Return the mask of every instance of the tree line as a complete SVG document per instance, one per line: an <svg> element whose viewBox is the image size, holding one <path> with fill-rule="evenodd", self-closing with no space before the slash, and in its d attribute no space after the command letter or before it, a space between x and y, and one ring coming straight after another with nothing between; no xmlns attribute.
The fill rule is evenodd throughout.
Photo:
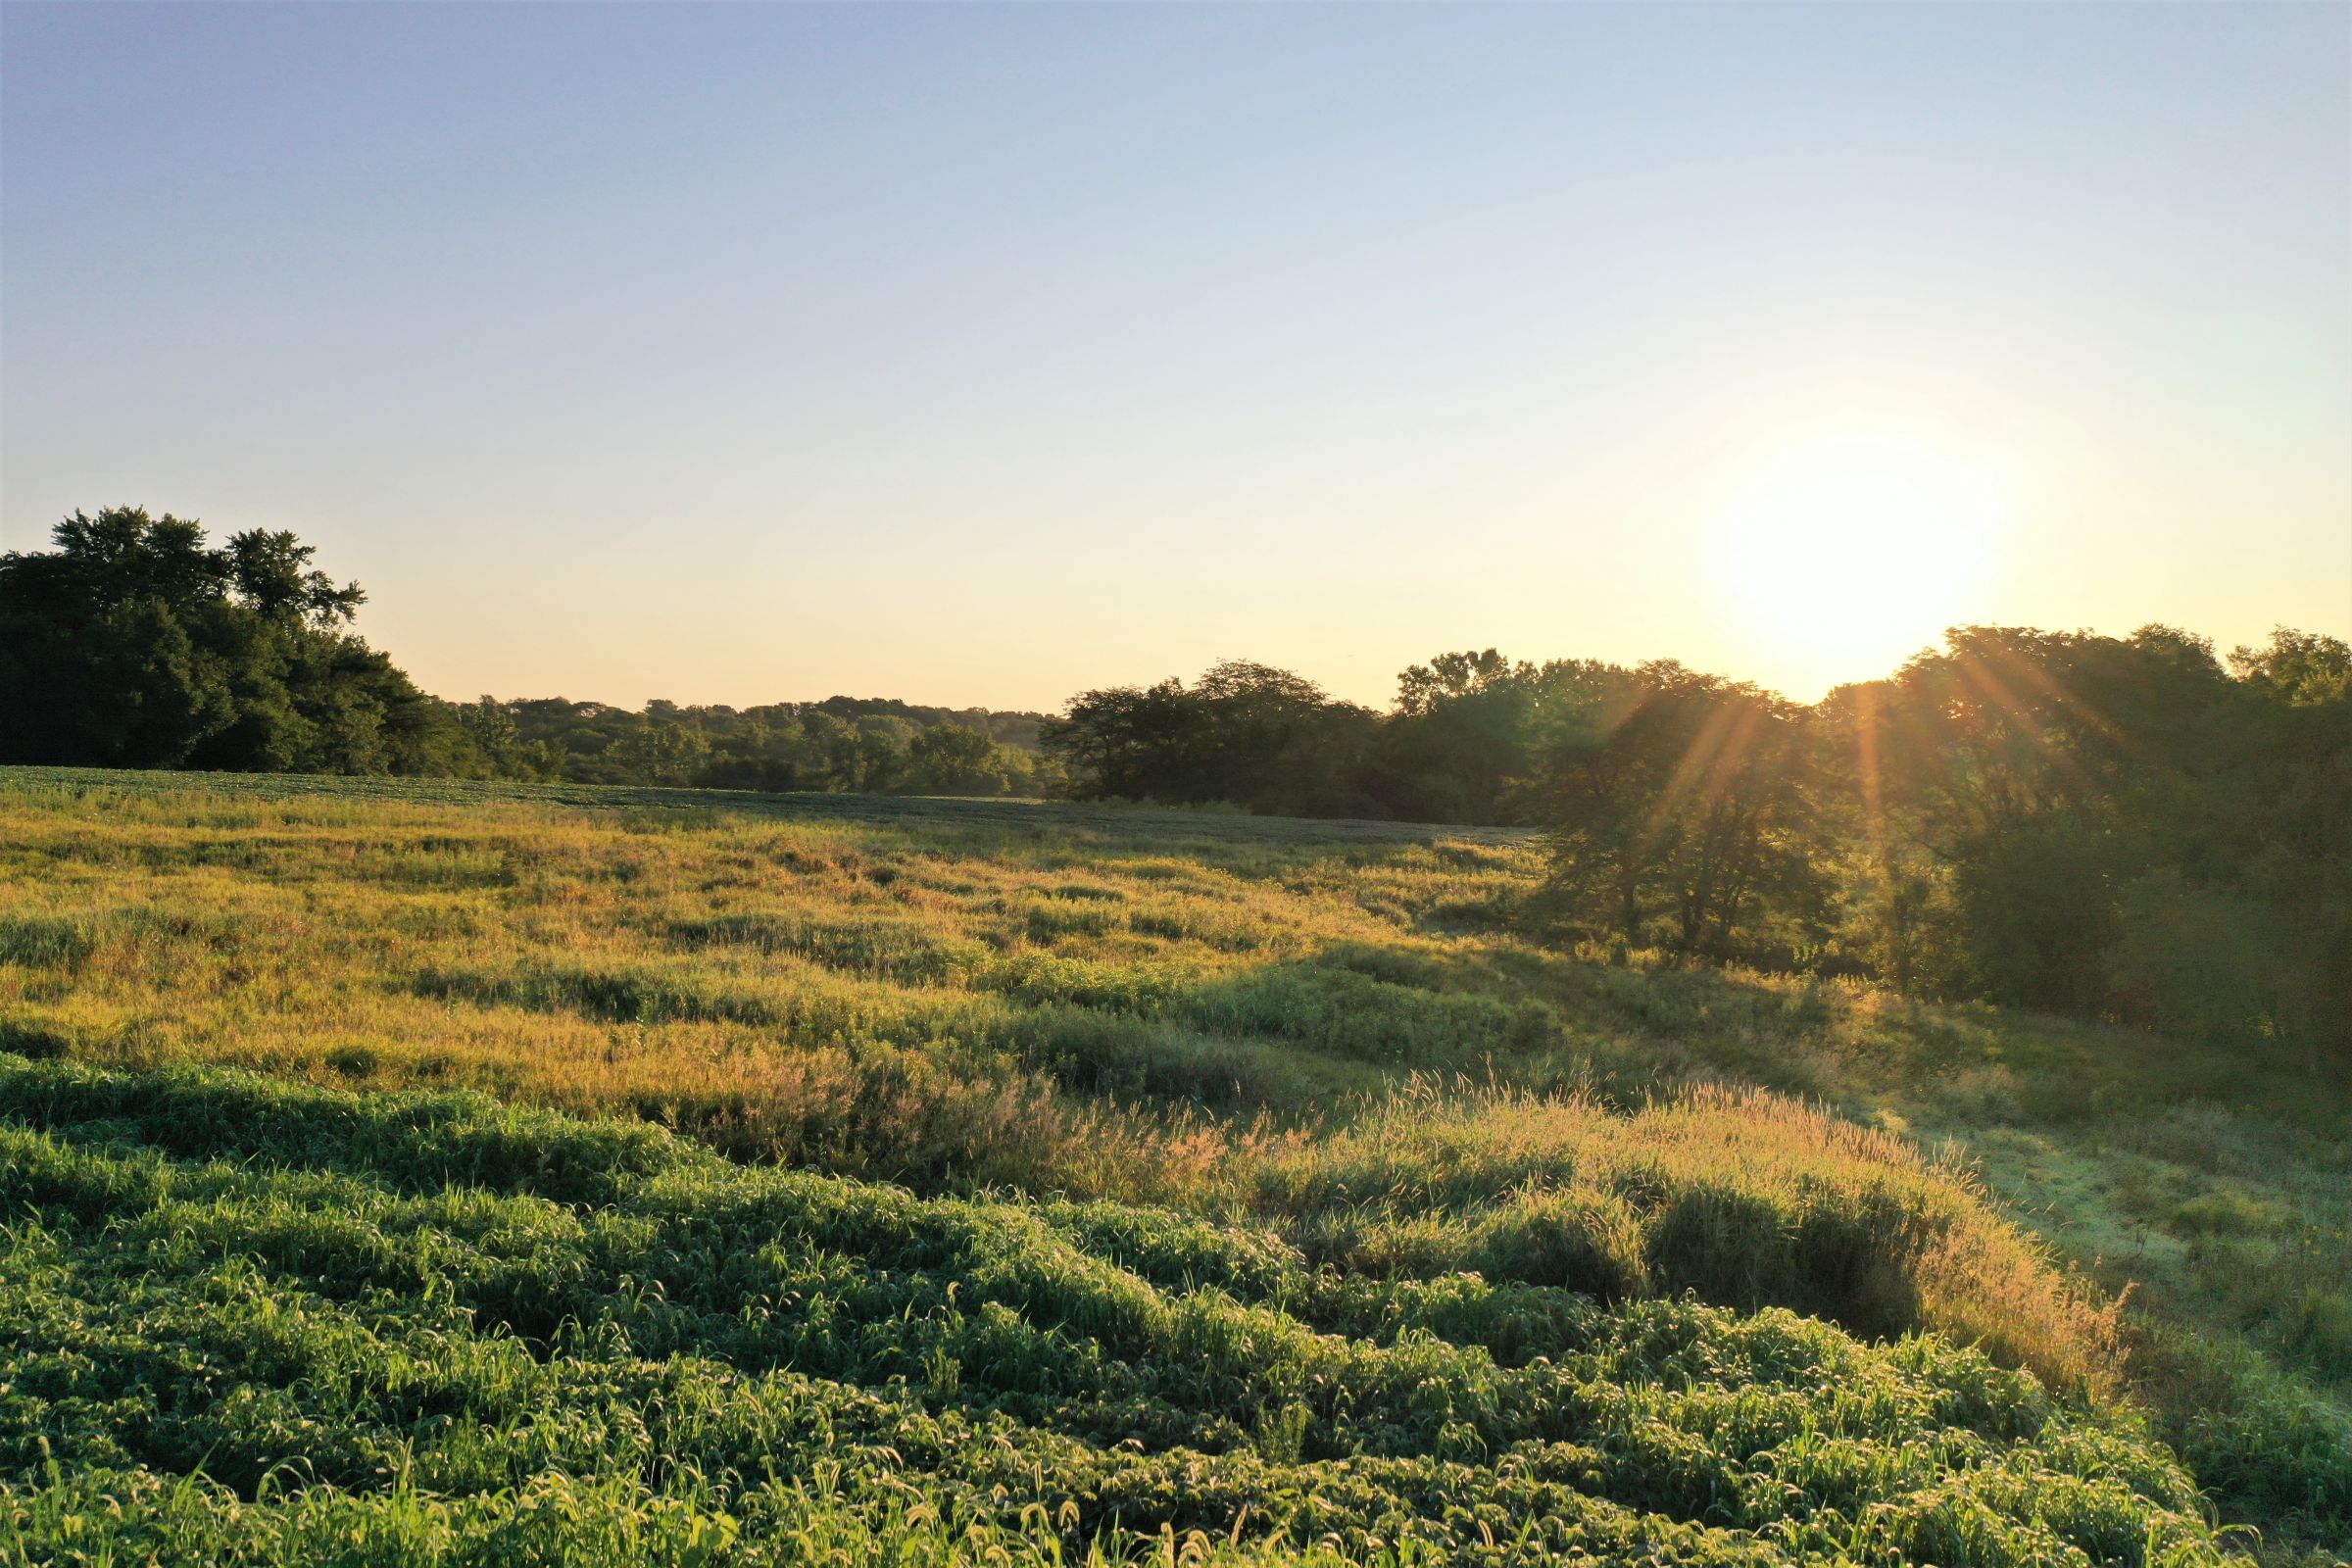
<svg viewBox="0 0 2352 1568"><path fill-rule="evenodd" d="M1060 792L1060 770L1038 748L1041 714L919 707L892 699L830 698L816 703L781 703L743 709L652 701L641 710L559 698L500 701L487 696L459 710L459 717L498 774L598 783L669 785L776 792L798 790L971 795L1035 795Z"/></svg>
<svg viewBox="0 0 2352 1568"><path fill-rule="evenodd" d="M649 703L642 711L556 699L448 703L426 694L350 629L364 594L325 575L294 534L254 530L213 548L196 522L119 508L59 523L52 550L0 556L0 762L510 777L746 789L1043 795L1230 807L1271 813L1528 826L1544 830L1552 871L1528 917L1552 941L1783 970L1877 977L1911 995L1992 1000L2093 1017L2293 1042L2322 1059L2352 1066L2352 652L2340 638L2288 630L2225 656L2193 634L2154 624L2127 636L1964 626L1883 679L1842 686L1813 705L1673 662L1512 662L1494 650L1449 653L1405 670L1387 712L1335 699L1293 671L1230 661L1193 680L1082 691L1057 717L847 699L742 709Z"/></svg>
<svg viewBox="0 0 2352 1568"><path fill-rule="evenodd" d="M1081 796L1179 803L1229 802L1259 811L1531 825L1544 830L1552 870L1531 916L1554 940L1780 970L1877 977L1911 995L1990 1000L2090 1017L2284 1041L2352 1066L2352 650L2339 638L2288 630L2223 658L2205 638L2156 624L2126 637L1984 626L1957 628L1886 678L1839 687L1812 706L1677 663L1514 662L1493 651L1448 654L1406 670L1388 713L1332 699L1299 675L1230 662L1198 679L1082 692L1042 736Z"/></svg>
<svg viewBox="0 0 2352 1568"><path fill-rule="evenodd" d="M915 707L894 700L832 699L740 710L651 701L643 710L556 699L450 703L427 694L350 629L365 592L315 567L314 549L289 532L242 531L216 548L196 521L122 507L69 517L53 529L52 550L0 556L0 762L242 771L412 774L748 789L1033 795L1058 788L1058 768L1037 749L1043 715Z"/></svg>

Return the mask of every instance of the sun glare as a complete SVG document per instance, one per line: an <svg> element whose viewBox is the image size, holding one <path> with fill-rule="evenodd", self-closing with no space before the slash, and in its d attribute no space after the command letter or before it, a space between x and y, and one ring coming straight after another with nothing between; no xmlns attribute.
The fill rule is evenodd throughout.
<svg viewBox="0 0 2352 1568"><path fill-rule="evenodd" d="M1792 447L1755 472L1734 497L1724 515L1723 563L1731 605L1790 676L1825 685L1883 674L1910 654L1938 640L1943 627L1974 616L2008 526L2010 508L1994 473L1987 466L1912 437L1873 432L1844 434Z"/></svg>

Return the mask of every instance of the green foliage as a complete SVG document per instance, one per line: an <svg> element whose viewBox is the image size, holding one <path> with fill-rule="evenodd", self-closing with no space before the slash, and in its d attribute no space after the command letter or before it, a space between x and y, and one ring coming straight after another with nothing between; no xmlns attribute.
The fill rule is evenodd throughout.
<svg viewBox="0 0 2352 1568"><path fill-rule="evenodd" d="M1812 708L1674 664L1513 663L1494 651L1447 654L1403 672L1394 712L1372 715L1281 669L1229 662L1197 681L1081 692L1042 735L1078 795L1323 815L1537 824L1552 832L1553 873L1540 911L1563 941L1607 940L1619 949L1890 980L1902 989L2298 1046L2315 1068L2352 1057L2352 655L2339 640L2281 629L2264 650L2239 649L2226 666L2201 639L2154 625L2126 638L1966 627L1887 679L1841 689Z"/></svg>
<svg viewBox="0 0 2352 1568"><path fill-rule="evenodd" d="M2286 1375L2247 1345L2143 1325L2134 1354L2143 1363L2164 1428L2201 1485L2267 1518L2278 1520L2339 1549L2352 1549L2352 1416L2343 1403L2318 1396L2307 1384ZM2337 1366L2352 1366L2339 1349Z"/></svg>
<svg viewBox="0 0 2352 1568"><path fill-rule="evenodd" d="M1748 1564L1806 1561L2180 1564L2219 1559L2187 1475L2133 1423L1931 1337L1874 1346L1778 1309L1746 1316L1682 1299L1604 1307L1574 1292L1457 1274L1384 1283L1316 1269L1264 1235L1148 1209L933 1199L805 1172L740 1170L651 1129L581 1123L459 1096L349 1096L201 1069L127 1076L0 1057L0 1555L14 1561L413 1561L443 1554L571 1563L804 1561L813 1547L941 1561L1186 1548L1264 1561L1548 1562L1570 1554Z"/></svg>
<svg viewBox="0 0 2352 1568"><path fill-rule="evenodd" d="M1038 715L913 708L902 703L834 699L812 704L778 704L745 710L650 702L642 712L559 699L499 702L486 696L477 707L481 724L510 730L514 760L503 765L507 774L599 783L695 787L778 793L798 790L965 795L1033 795L1053 789L1056 773L1035 754Z"/></svg>
<svg viewBox="0 0 2352 1568"><path fill-rule="evenodd" d="M2340 1433L2352 1351L2352 1171L2342 1084L2310 1074L2292 1044L2150 1034L1971 1005L1929 1006L1860 983L1533 947L1513 923L1544 868L1529 834L1092 806L466 782L12 770L0 784L0 1048L55 1063L239 1062L284 1077L371 1088L465 1085L611 1119L464 1156L488 1186L545 1164L576 1206L604 1205L601 1169L636 1170L647 1121L743 1160L906 1181L937 1196L1023 1192L1085 1250L1178 1294L1209 1288L1327 1332L1377 1340L1396 1315L1515 1366L1560 1343L1582 1296L1630 1311L1690 1289L1734 1311L1798 1308L1869 1337L1933 1332L2077 1398L2144 1400L2226 1520L2258 1522L2279 1542L2344 1539ZM74 1115L191 1129L189 1155L332 1164L370 1133L325 1095L299 1118L189 1096ZM1232 1419L1267 1462L1316 1461L1318 1429L1293 1397ZM550 1494L534 1480L466 1494L469 1531L528 1531L502 1510ZM394 1500L304 1501L317 1530L375 1530ZM1495 1309L1462 1294L1462 1273L1517 1305L1507 1325L1454 1328ZM1298 1317L1298 1270L1332 1275L1329 1312ZM2019 1224L2038 1232L2099 1287L2052 1266Z"/></svg>
<svg viewBox="0 0 2352 1568"><path fill-rule="evenodd" d="M480 760L442 706L416 689L390 662L343 629L365 598L356 585L338 586L310 564L313 552L288 533L247 530L214 550L195 521L118 508L69 517L54 529L55 551L0 556L0 761L366 773L475 771Z"/></svg>
<svg viewBox="0 0 2352 1568"><path fill-rule="evenodd" d="M1449 653L1401 673L1396 710L1385 716L1331 698L1301 676L1258 663L1230 661L1210 668L1191 688L1173 678L1147 688L1108 688L1080 693L1041 733L1043 748L1066 769L1069 789L1078 796L1187 805L1229 804L1260 812L1478 824L1530 821L1525 790L1548 751L1589 735L1622 708L1632 674L1596 662L1510 662L1492 649L1479 653Z"/></svg>
<svg viewBox="0 0 2352 1568"><path fill-rule="evenodd" d="M1287 671L1249 662L1228 661L1209 669L1190 690L1173 678L1147 689L1121 688L1084 692L1041 731L1042 744L1068 771L1080 796L1192 805L1228 803L1270 813L1370 816L1388 814L1362 793L1363 750L1378 721L1369 710L1332 700L1310 681Z"/></svg>
<svg viewBox="0 0 2352 1568"><path fill-rule="evenodd" d="M1448 653L1401 672L1395 711L1382 725L1373 750L1375 792L1396 816L1418 820L1501 823L1549 820L1540 785L1550 763L1588 748L1624 718L1639 692L1637 673L1593 661L1557 661L1539 665L1508 662L1492 648L1481 653Z"/></svg>
<svg viewBox="0 0 2352 1568"><path fill-rule="evenodd" d="M919 793L992 795L1009 793L1025 770L1011 751L983 732L955 723L943 723L921 730L907 746L907 780Z"/></svg>
<svg viewBox="0 0 2352 1568"><path fill-rule="evenodd" d="M1544 795L1556 829L1551 898L1573 923L1606 931L1632 948L1663 947L1683 956L1718 958L1788 956L1816 943L1828 889L1821 865L1825 762L1818 734L1801 709L1758 690L1658 663L1638 671L1640 698L1605 733L1554 753Z"/></svg>
<svg viewBox="0 0 2352 1568"><path fill-rule="evenodd" d="M2207 643L2155 625L2125 639L1979 627L1953 631L1944 651L1921 655L1892 679L1836 693L1824 711L1853 768L1860 821L1876 852L1855 863L1888 884L1925 872L1932 889L1864 950L1878 966L1924 988L2100 1016L2292 1042L2314 1061L2352 1054L2352 651L2333 639L2280 630L2267 650L2239 650L2226 671Z"/></svg>

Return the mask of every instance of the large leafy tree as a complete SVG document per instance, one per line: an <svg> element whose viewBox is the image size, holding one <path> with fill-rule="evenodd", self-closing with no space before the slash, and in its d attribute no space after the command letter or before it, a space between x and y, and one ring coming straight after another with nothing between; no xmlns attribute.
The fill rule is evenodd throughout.
<svg viewBox="0 0 2352 1568"><path fill-rule="evenodd" d="M1827 891L1824 769L1819 732L1805 710L1762 690L1660 662L1637 672L1642 693L1623 716L1605 729L1566 744L1553 761L1547 790L1554 828L1550 901L1572 925L1682 956L1788 959L1818 939Z"/></svg>
<svg viewBox="0 0 2352 1568"><path fill-rule="evenodd" d="M1446 653L1401 672L1395 710L1381 726L1373 752L1373 791L1395 815L1420 820L1496 824L1544 819L1542 779L1554 761L1578 752L1624 718L1642 694L1636 672L1597 661L1552 661L1540 665L1507 660L1495 650Z"/></svg>
<svg viewBox="0 0 2352 1568"><path fill-rule="evenodd" d="M1544 689L1541 671L1490 650L1442 654L1426 665L1414 664L1400 674L1395 713L1383 727L1375 749L1380 792L1402 816L1421 820L1489 823L1510 819L1509 794L1525 773Z"/></svg>
<svg viewBox="0 0 2352 1568"><path fill-rule="evenodd" d="M1949 633L1944 649L1918 656L1887 681L1853 691L1837 707L1854 736L1847 752L1867 767L1860 783L1890 845L1917 845L1937 869L1950 938L1935 944L1940 958L1923 972L1938 989L1980 993L2006 1002L2095 1013L2115 1008L2110 952L2122 936L2126 889L2159 865L2179 864L2215 803L2206 775L2230 684L2209 646L2166 627L2146 627L2130 639L2003 627L1964 627Z"/></svg>
<svg viewBox="0 0 2352 1568"><path fill-rule="evenodd" d="M1195 794L1201 735L1197 704L1178 679L1169 679L1147 688L1129 686L1089 690L1071 699L1064 716L1048 721L1041 729L1041 745L1063 764L1078 795L1095 798L1185 801L1204 798Z"/></svg>
<svg viewBox="0 0 2352 1568"><path fill-rule="evenodd" d="M2001 627L1961 627L1886 680L1843 689L1822 707L1837 755L1851 775L1867 852L1855 857L1856 952L1904 986L2220 1034L2266 1035L2322 1053L2344 1050L2352 1024L2352 655L2338 639L2281 630L2265 649L2241 649L2225 663L2202 638L2154 624L2124 638Z"/></svg>
<svg viewBox="0 0 2352 1568"><path fill-rule="evenodd" d="M1209 668L1190 687L1173 678L1147 688L1126 687L1092 690L1071 699L1066 714L1041 730L1043 746L1067 770L1073 789L1081 795L1186 804L1228 803L1261 811L1323 815L1381 814L1363 787L1365 760L1380 718L1366 709L1332 699L1316 684L1292 672L1252 662L1227 661Z"/></svg>
<svg viewBox="0 0 2352 1568"><path fill-rule="evenodd" d="M114 507L92 514L77 512L54 527L52 550L0 556L0 760L18 762L347 772L473 771L477 758L445 708L348 629L365 596L356 584L338 584L312 564L314 551L289 532L249 529L213 548L196 520Z"/></svg>
<svg viewBox="0 0 2352 1568"><path fill-rule="evenodd" d="M2237 649L2229 659L2239 699L2230 705L2227 728L2216 726L2209 837L2182 875L2205 893L2209 906L2259 908L2254 962L2216 977L2225 984L2246 978L2234 1004L2282 1038L2302 1042L2316 1062L2330 1054L2341 1068L2352 1067L2352 647L2340 639L2279 628L2266 647ZM2215 1005L2210 992L2195 1001L2203 1008Z"/></svg>
<svg viewBox="0 0 2352 1568"><path fill-rule="evenodd" d="M1252 662L1228 660L1206 670L1191 691L1197 721L1191 752L1195 769L1185 800L1235 802L1256 810L1287 814L1366 815L1354 775L1378 719L1367 710L1331 698L1316 683L1287 670Z"/></svg>
<svg viewBox="0 0 2352 1568"><path fill-rule="evenodd" d="M1002 794L1009 790L1022 765L1019 755L977 729L948 721L919 731L907 747L907 783L926 794Z"/></svg>

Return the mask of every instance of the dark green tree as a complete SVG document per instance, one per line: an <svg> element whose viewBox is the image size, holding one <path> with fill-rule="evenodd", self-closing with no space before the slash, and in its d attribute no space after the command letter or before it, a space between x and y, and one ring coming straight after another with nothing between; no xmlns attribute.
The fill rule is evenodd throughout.
<svg viewBox="0 0 2352 1568"><path fill-rule="evenodd" d="M197 522L132 507L70 515L53 530L54 550L0 556L0 760L120 766L368 772L480 770L481 760L446 709L347 629L365 596L355 584L338 585L312 564L313 551L290 533L253 529L212 549Z"/></svg>
<svg viewBox="0 0 2352 1568"><path fill-rule="evenodd" d="M1624 718L1554 759L1545 786L1553 827L1547 904L1573 928L1686 956L1788 962L1820 940L1826 913L1828 842L1820 734L1806 710L1767 692L1662 662L1637 671L1643 693Z"/></svg>
<svg viewBox="0 0 2352 1568"><path fill-rule="evenodd" d="M930 725L918 733L907 746L906 786L921 793L999 795L1009 790L1017 765L1012 753L981 731L959 723L949 722Z"/></svg>
<svg viewBox="0 0 2352 1568"><path fill-rule="evenodd" d="M2129 639L1998 626L1952 630L1942 650L1920 655L1889 680L1855 690L1833 704L1869 818L1893 846L1916 845L1940 868L1944 932L1930 945L1943 959L1919 975L1932 989L2093 1015L2115 1010L2109 953L2120 937L2124 890L2134 878L2179 858L2208 806L2199 782L2220 708L2232 693L2209 646L2168 628L2148 627Z"/></svg>
<svg viewBox="0 0 2352 1568"><path fill-rule="evenodd" d="M1395 815L1415 820L1481 823L1507 822L1514 814L1509 797L1530 771L1543 687L1540 671L1525 662L1514 664L1491 648L1479 653L1448 653L1400 673L1395 713L1382 728L1375 749L1376 791Z"/></svg>
<svg viewBox="0 0 2352 1568"><path fill-rule="evenodd" d="M1148 688L1119 687L1091 690L1072 698L1063 716L1048 720L1041 730L1041 745L1066 768L1073 792L1086 799L1189 801L1198 772L1197 750L1200 743L1199 707L1179 680L1169 679Z"/></svg>

